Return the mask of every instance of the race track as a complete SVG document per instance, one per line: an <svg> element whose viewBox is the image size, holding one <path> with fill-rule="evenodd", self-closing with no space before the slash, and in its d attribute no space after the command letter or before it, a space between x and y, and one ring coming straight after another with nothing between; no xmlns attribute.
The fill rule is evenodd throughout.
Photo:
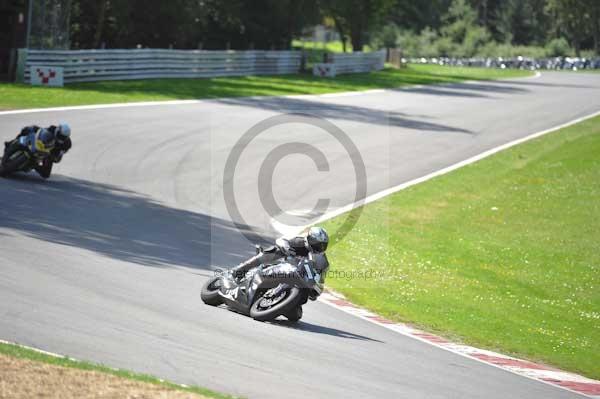
<svg viewBox="0 0 600 399"><path fill-rule="evenodd" d="M254 250L232 222L223 197L223 179L226 161L237 140L255 124L276 114L300 112L325 118L340 128L357 146L366 170L368 195L421 176L507 142L600 110L600 74L543 73L539 78L423 87L348 95L210 100L180 104L88 109L0 115L0 139L10 140L23 125L69 122L74 130L74 149L55 169L53 178L45 182L33 174L0 180L0 338L83 359L154 375L180 383L195 384L249 398L565 398L579 395L464 358L371 324L318 302L306 304L303 321L297 327L286 323L260 323L227 310L201 305L198 290L216 266L237 264ZM330 199L330 209L353 202L357 180L348 154L338 141L313 126L295 123L272 128L245 147L234 174L236 201L249 229L273 238L277 233L261 202L261 194L271 190L281 209L311 210L318 198ZM326 162L315 163L305 154L287 155L273 169L272 190L257 180L265 156L281 143L310 143L326 156ZM294 223L307 222L298 216Z"/></svg>

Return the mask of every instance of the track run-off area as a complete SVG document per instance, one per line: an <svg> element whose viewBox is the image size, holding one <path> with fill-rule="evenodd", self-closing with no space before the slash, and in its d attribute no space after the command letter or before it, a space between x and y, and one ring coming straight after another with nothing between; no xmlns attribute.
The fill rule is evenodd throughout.
<svg viewBox="0 0 600 399"><path fill-rule="evenodd" d="M153 104L0 113L0 139L9 141L24 125L69 122L73 130L73 149L55 169L52 178L45 182L33 174L0 180L0 339L103 364L150 374L182 384L196 384L221 392L253 398L341 397L346 398L571 398L576 394L460 356L369 322L321 302L307 303L301 323L261 323L227 310L203 305L199 298L200 287L216 267L233 266L254 253L248 231L273 239L279 232L272 225L305 225L311 219L296 212L289 215L269 214L263 205L272 197L282 210L312 209L318 199L328 199L328 212L353 202L359 185L366 183L366 195L372 195L449 166L506 143L600 111L600 74L546 72L536 78L464 83L333 95L221 99ZM238 141L250 128L275 115L301 113L330 121L352 141L360 154L350 154L338 140L314 125L293 122L271 127L247 144ZM234 183L236 205L246 225L234 224L223 188L231 178ZM307 143L325 156L311 158L312 150L270 157L282 144ZM361 159L367 181L358 181L351 159ZM241 150L235 171L225 167L233 149Z"/></svg>

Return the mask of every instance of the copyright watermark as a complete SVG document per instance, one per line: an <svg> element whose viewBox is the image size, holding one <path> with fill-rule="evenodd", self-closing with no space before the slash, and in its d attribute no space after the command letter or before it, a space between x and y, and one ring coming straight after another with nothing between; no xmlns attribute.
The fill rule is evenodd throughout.
<svg viewBox="0 0 600 399"><path fill-rule="evenodd" d="M368 269L338 270L328 270L324 272L322 276L323 280L329 279L344 280L348 281L359 280L367 281L368 280L380 280L384 279L389 280L406 280L406 276L398 273L391 272L387 270L374 269L370 268ZM230 275L230 270L224 267L222 268L213 269L213 277L226 277ZM295 274L287 272L277 272L269 274L271 277L282 278L294 278ZM245 276L251 276L253 272L248 272Z"/></svg>
<svg viewBox="0 0 600 399"><path fill-rule="evenodd" d="M353 210L343 216L344 220L335 231L328 232L338 243L349 233L358 221L362 210L362 205L367 193L367 175L364 161L357 146L345 132L327 119L312 115L297 113L288 113L274 116L263 120L248 129L234 145L226 160L222 179L223 197L227 212L236 228L251 242L256 242L257 238L263 241L272 241L272 238L265 237L255 231L247 229L252 225L243 214L241 204L248 199L246 195L242 198L236 197L236 175L243 171L244 177L256 183L260 208L253 210L253 214L261 213L274 221L288 220L298 216L297 212L280 205L277 200L278 192L274 185L274 178L278 166L286 158L293 156L307 157L314 165L317 175L307 172L301 168L288 172L288 178L299 182L294 188L298 190L299 195L308 195L315 199L310 209L302 212L309 217L309 223L296 225L298 232L301 228L322 220L327 213L332 211L332 198L321 194L318 183L340 160L340 153L333 157L327 155L328 147L335 145L342 147L345 159L350 162L352 173L345 174L344 188L353 183L354 189L353 198L346 198L346 205L354 203ZM283 127L291 129L308 128L326 135L329 140L316 140L308 142L300 135L296 138L283 138L265 155L261 156L260 167L256 168L256 158L251 171L240 161L245 151L264 133Z"/></svg>

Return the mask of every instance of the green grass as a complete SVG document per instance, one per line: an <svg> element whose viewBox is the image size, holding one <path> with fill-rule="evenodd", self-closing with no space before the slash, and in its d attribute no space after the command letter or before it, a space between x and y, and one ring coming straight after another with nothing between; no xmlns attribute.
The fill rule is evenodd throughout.
<svg viewBox="0 0 600 399"><path fill-rule="evenodd" d="M356 303L394 320L411 322L421 327L467 343L545 362L600 379L600 116L592 119L502 152L483 160L367 205L355 228L340 243L333 238L329 255L332 269L326 283ZM348 278L352 272L371 270L370 279ZM324 225L333 233L344 219L344 215Z"/></svg>
<svg viewBox="0 0 600 399"><path fill-rule="evenodd" d="M57 357L45 354L16 345L4 343L0 343L0 353L9 356L41 362L59 366L105 373L128 379L159 385L171 389L199 394L207 397L219 399L232 399L235 397L222 394L203 388L195 386L184 387L179 385L164 381L152 376L132 372L124 370L110 368L105 366L71 359L66 357Z"/></svg>
<svg viewBox="0 0 600 399"><path fill-rule="evenodd" d="M399 69L388 69L368 74L358 74L344 75L331 79L314 77L308 74L273 76L228 77L207 79L169 79L114 81L72 84L62 88L43 88L20 84L0 83L0 109L39 108L47 107L149 101L250 96L263 95L318 94L336 92L399 87L414 84L427 84L527 76L529 72L519 71L506 71L486 69L446 67L423 65Z"/></svg>

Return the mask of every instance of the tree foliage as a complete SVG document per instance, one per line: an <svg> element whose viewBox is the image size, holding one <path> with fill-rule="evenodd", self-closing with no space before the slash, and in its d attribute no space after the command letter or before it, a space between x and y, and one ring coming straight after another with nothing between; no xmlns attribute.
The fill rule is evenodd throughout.
<svg viewBox="0 0 600 399"><path fill-rule="evenodd" d="M398 35L398 44L411 56L457 56L468 57L476 55L503 56L512 56L519 55L536 57L562 55L581 55L583 48L598 55L600 42L600 1L596 0L452 0L446 4L446 11L436 16L440 23L424 26L420 23L413 23L411 27L400 25L405 30Z"/></svg>
<svg viewBox="0 0 600 399"><path fill-rule="evenodd" d="M292 39L299 37L306 28L318 24L330 26L338 32L344 45L349 41L356 52L366 44L389 48L398 45L406 47L422 45L420 52L441 55L462 55L467 56L510 46L549 46L556 52L564 52L564 40L577 53L585 49L599 51L600 41L600 0L431 0L425 1L403 0L252 0L71 0L71 45L75 48L118 48L141 47L227 49L289 49Z"/></svg>
<svg viewBox="0 0 600 399"><path fill-rule="evenodd" d="M290 47L292 38L299 35L304 27L319 22L320 15L316 0L255 0L251 2L240 0L168 0L100 0L96 1L82 0L72 0L72 46L78 48L96 48L100 46L115 47L205 48L209 49L238 48L286 49Z"/></svg>
<svg viewBox="0 0 600 399"><path fill-rule="evenodd" d="M396 4L396 0L321 0L320 5L323 13L332 17L342 37L350 37L352 45L354 51L362 51L363 45L367 42L368 34L377 27L381 25L388 10Z"/></svg>

